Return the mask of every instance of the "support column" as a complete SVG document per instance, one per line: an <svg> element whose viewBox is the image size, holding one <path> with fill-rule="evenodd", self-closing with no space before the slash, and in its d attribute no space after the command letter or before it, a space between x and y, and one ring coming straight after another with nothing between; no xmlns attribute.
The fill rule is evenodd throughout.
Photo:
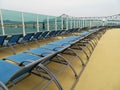
<svg viewBox="0 0 120 90"><path fill-rule="evenodd" d="M2 35L5 35L4 26L2 15L2 12L0 8L0 16L2 29Z"/></svg>
<svg viewBox="0 0 120 90"><path fill-rule="evenodd" d="M25 29L24 20L24 16L22 11L22 22L23 32L23 36L25 36L26 32L25 34Z"/></svg>
<svg viewBox="0 0 120 90"><path fill-rule="evenodd" d="M61 28L63 31L63 17L61 17Z"/></svg>
<svg viewBox="0 0 120 90"><path fill-rule="evenodd" d="M68 15L66 18L66 30L68 30Z"/></svg>
<svg viewBox="0 0 120 90"><path fill-rule="evenodd" d="M49 16L47 16L47 31L49 31Z"/></svg>
<svg viewBox="0 0 120 90"><path fill-rule="evenodd" d="M75 25L76 21L75 23L75 17L74 19L74 28L76 28L76 23Z"/></svg>
<svg viewBox="0 0 120 90"><path fill-rule="evenodd" d="M37 32L39 32L39 25L38 14L37 17Z"/></svg>
<svg viewBox="0 0 120 90"><path fill-rule="evenodd" d="M71 17L70 25L70 29L72 29L72 19Z"/></svg>
<svg viewBox="0 0 120 90"><path fill-rule="evenodd" d="M57 31L57 17L55 17L55 31Z"/></svg>

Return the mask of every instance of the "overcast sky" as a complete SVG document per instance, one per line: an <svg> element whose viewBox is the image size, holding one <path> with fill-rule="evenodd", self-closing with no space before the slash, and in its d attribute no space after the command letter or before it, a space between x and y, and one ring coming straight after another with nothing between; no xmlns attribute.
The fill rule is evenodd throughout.
<svg viewBox="0 0 120 90"><path fill-rule="evenodd" d="M80 16L105 16L117 14L119 13L120 15L120 0L0 0L0 8L4 9L15 10L19 11L32 12L42 14L52 15L56 16L56 15L58 16L62 14L67 14L67 15L79 17Z"/></svg>

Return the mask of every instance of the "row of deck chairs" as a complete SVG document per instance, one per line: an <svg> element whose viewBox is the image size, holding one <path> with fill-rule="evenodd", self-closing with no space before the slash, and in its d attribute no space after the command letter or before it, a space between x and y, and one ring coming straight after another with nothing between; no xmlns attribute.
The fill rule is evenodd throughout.
<svg viewBox="0 0 120 90"><path fill-rule="evenodd" d="M32 88L32 90L36 90L36 88L44 81L42 80L46 80L49 81L44 84L39 90L43 90L47 88L51 82L54 82L58 90L64 90L64 88L60 81L59 81L57 77L63 73L66 68L69 67L74 74L75 76L75 81L71 87L71 90L74 89L75 84L78 80L87 63L89 60L89 58L93 51L97 43L100 38L105 32L105 28L97 28L79 34L78 36L70 36L66 38L52 42L43 46L22 52L15 55L9 56L5 58L0 60L0 82L1 82L0 86L0 90L9 90L6 88L11 88L9 87L13 86L15 90L18 90L16 86L16 83L20 81L26 77L30 76L31 74L34 75L39 76L37 77L42 78L40 82ZM75 61L74 58L75 58L77 57L80 63L79 64L83 67L81 71L78 74L74 67L71 63ZM49 66L52 62L62 65L64 66L62 67L58 67L63 69L57 69L57 74L49 68ZM82 58L75 50L82 51L83 53L86 57L86 63ZM71 59L67 59L65 56L65 55L72 56L74 57ZM55 69L57 68L56 65L53 65L54 70ZM87 51L83 48L86 47ZM20 90L22 90L21 88ZM8 87L5 87L6 86Z"/></svg>
<svg viewBox="0 0 120 90"><path fill-rule="evenodd" d="M41 32L33 33L28 33L24 36L22 36L22 34L13 35L10 37L8 38L10 39L7 39L7 35L1 36L0 37L0 48L7 47L8 47L12 50L13 54L16 54L15 49L13 47L14 45L19 44L24 44L28 47L26 48L29 49L28 44L27 42L30 41L35 41L39 47L39 44L37 40L49 38L54 37L56 37L60 35L64 35L69 33L78 32L79 30L77 27L76 29L64 30L50 31Z"/></svg>

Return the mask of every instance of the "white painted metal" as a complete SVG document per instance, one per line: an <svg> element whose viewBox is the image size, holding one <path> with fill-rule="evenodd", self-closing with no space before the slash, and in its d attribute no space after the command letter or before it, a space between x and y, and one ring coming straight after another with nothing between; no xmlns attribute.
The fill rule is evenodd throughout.
<svg viewBox="0 0 120 90"><path fill-rule="evenodd" d="M22 17L22 22L23 32L23 36L25 36L26 32L25 34L25 29L24 18L24 14L23 16L24 13L23 12L21 13Z"/></svg>
<svg viewBox="0 0 120 90"><path fill-rule="evenodd" d="M0 16L2 29L2 35L5 35L4 26L2 15L2 12L0 8Z"/></svg>

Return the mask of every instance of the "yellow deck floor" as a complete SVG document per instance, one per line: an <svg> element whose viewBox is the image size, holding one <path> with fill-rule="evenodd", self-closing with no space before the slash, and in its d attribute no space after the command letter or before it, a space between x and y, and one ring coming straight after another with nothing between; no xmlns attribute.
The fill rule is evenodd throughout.
<svg viewBox="0 0 120 90"><path fill-rule="evenodd" d="M98 44L95 49L90 59L90 60L85 69L79 80L78 84L76 86L75 90L120 90L120 29L112 29L106 32L98 43Z"/></svg>
<svg viewBox="0 0 120 90"><path fill-rule="evenodd" d="M92 54L91 58L90 58L88 63L81 76L74 90L120 90L120 29L110 29L104 34L98 43ZM69 68L58 78L61 82L62 81L64 88L64 90L70 90L69 84L70 86L74 80L74 75ZM27 78L16 85L18 86L16 87L21 88L18 90L29 90L35 85L33 84L37 84L39 80L39 78L35 76L30 76L30 78ZM3 50L1 50L0 54L0 58L3 58L7 56L12 55L11 51L10 51L7 49ZM72 64L76 67L75 68L77 71L78 72L82 67L79 61L80 60L75 60L77 61ZM16 47L17 52L21 51L25 51L26 50L25 47ZM57 88L53 86L55 85L53 84L48 88L45 90L57 90ZM36 47L36 45L34 44L30 44L31 47ZM49 43L51 41L47 40L45 42ZM42 42L42 43L40 42L41 45L46 44ZM34 90L40 90L38 86L38 88ZM67 78L66 75L69 75ZM11 90L13 90L12 87ZM83 58L85 58L84 56Z"/></svg>

